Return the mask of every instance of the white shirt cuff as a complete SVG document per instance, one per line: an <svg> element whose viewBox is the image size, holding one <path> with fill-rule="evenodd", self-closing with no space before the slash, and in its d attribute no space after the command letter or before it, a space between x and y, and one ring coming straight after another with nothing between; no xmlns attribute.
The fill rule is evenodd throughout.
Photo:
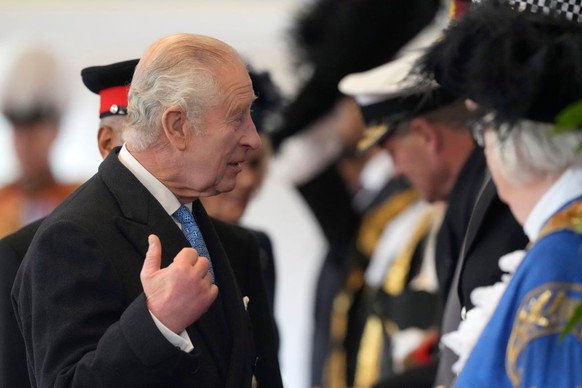
<svg viewBox="0 0 582 388"><path fill-rule="evenodd" d="M180 348L183 351L189 353L194 349L193 345L186 330L182 331L179 335L175 333L168 328L155 317L152 312L148 310L155 324L160 331L163 336L173 345Z"/></svg>

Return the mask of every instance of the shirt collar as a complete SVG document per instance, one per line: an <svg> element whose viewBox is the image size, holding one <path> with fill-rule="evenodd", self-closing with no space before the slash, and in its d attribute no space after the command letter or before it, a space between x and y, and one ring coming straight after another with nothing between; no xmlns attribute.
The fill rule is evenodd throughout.
<svg viewBox="0 0 582 388"><path fill-rule="evenodd" d="M582 168L568 168L562 175L549 189L536 204L527 219L524 225L524 230L531 242L536 239L547 220L567 203L576 198L582 196Z"/></svg>
<svg viewBox="0 0 582 388"><path fill-rule="evenodd" d="M121 163L130 170L134 176L138 179L162 206L169 215L172 215L181 205L175 195L146 169L139 162L127 149L125 143L121 149L118 156ZM192 203L186 205L191 211Z"/></svg>

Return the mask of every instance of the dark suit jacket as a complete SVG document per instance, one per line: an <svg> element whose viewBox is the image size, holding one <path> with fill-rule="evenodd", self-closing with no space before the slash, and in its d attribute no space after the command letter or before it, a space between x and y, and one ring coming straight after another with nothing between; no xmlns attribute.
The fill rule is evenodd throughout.
<svg viewBox="0 0 582 388"><path fill-rule="evenodd" d="M15 276L32 238L42 220L39 220L0 240L0 361L0 387L21 388L30 387L26 361L26 354L23 339L17 324L12 306L10 295Z"/></svg>
<svg viewBox="0 0 582 388"><path fill-rule="evenodd" d="M442 297L443 304L448 294L454 273L457 260L460 254L467 227L486 173L486 163L482 148L476 147L470 155L461 170L449 195L447 210L437 235L436 250L436 262L435 262L439 285L439 291Z"/></svg>
<svg viewBox="0 0 582 388"><path fill-rule="evenodd" d="M521 227L514 218L509 208L499 200L493 181L489 178L483 187L471 216L460 257L459 258L446 304L442 324L442 334L456 330L461 320L461 311L464 307L467 311L473 307L469 294L477 287L491 285L500 280L502 273L498 264L499 258L505 254L520 249L524 249L528 241ZM450 349L442 347L436 383L451 387L456 377L451 370L452 365L458 358Z"/></svg>
<svg viewBox="0 0 582 388"><path fill-rule="evenodd" d="M262 251L257 255L255 247L242 250L242 246L249 245L247 241L251 233L258 238L258 232L233 225L211 218L217 233L223 245L243 296L248 296L250 300L248 308L252 326L255 345L259 360L257 364L255 373L259 387L282 387L278 357L279 339L272 309L272 302L269 292L269 286L265 285L261 275L266 273L259 258L263 255ZM272 252L270 251L270 264L274 266ZM272 267L273 273L271 279L274 283L274 267Z"/></svg>
<svg viewBox="0 0 582 388"><path fill-rule="evenodd" d="M237 285L225 251L212 223L197 201L193 209L213 261L220 295L204 316L187 329L195 348L190 354L171 345L160 333L148 312L139 277L147 246L147 236L153 232L161 238L163 250L162 265L167 266L178 252L189 244L172 219L133 175L119 162L115 151L101 165L98 173L72 195L43 222L31 244L15 280L13 292L17 314L29 355L29 371L37 386L60 386L151 387L250 387L252 372L268 369L275 381L281 381L278 367L271 370L263 362L278 363L265 355L257 361L249 317L255 301L250 297L249 312L245 311L242 301L243 294ZM249 235L247 243L227 244L234 250L247 250L258 259L258 248L255 240ZM261 335L271 335L268 328ZM238 276L246 278L249 271Z"/></svg>
<svg viewBox="0 0 582 388"><path fill-rule="evenodd" d="M257 230L252 230L256 237L257 237L261 252L260 259L261 267L266 290L269 301L269 305L272 311L274 310L276 276L275 261L272 243L270 237L265 232Z"/></svg>
<svg viewBox="0 0 582 388"><path fill-rule="evenodd" d="M472 216L472 220L469 226L463 251L460 261L461 262L459 280L456 288L462 308L465 307L467 311L473 308L473 304L470 298L470 294L475 288L490 285L500 281L502 272L498 264L499 258L505 254L520 249L524 249L529 241L522 228L514 218L508 206L499 199L493 180L488 180L485 186Z"/></svg>
<svg viewBox="0 0 582 388"><path fill-rule="evenodd" d="M256 376L260 387L276 387L281 386L278 358L272 356L278 354L278 336L267 335L273 324L270 311L266 308L264 290L256 279L257 275L256 261L251 248L248 253L236 248L241 246L248 239L247 234L242 228L234 227L218 220L211 218L217 233L221 239L243 295L249 296L253 303L249 303L248 310L252 323L257 353L262 361L257 364ZM2 266L0 273L0 347L0 387L21 388L30 387L26 361L25 345L15 317L10 295L16 273L35 233L43 220L41 219L0 240L0 259Z"/></svg>

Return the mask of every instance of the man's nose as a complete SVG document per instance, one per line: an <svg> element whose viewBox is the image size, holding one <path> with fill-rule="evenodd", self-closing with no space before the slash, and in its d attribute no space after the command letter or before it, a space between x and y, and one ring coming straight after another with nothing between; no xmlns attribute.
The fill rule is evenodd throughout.
<svg viewBox="0 0 582 388"><path fill-rule="evenodd" d="M255 124L254 124L251 119L251 124L249 125L247 131L247 135L243 138L247 141L245 145L248 145L251 149L255 150L260 148L262 143L260 136L257 131Z"/></svg>

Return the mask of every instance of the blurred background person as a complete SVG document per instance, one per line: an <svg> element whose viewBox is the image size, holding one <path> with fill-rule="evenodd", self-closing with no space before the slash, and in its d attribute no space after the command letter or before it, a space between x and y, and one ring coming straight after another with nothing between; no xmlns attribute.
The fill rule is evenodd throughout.
<svg viewBox="0 0 582 388"><path fill-rule="evenodd" d="M69 90L64 78L62 65L49 47L36 43L27 43L20 48L14 57L4 77L0 108L12 131L15 152L18 160L19 172L16 179L0 189L0 236L4 236L48 214L69 194L79 185L75 183L58 182L53 173L50 160L53 145L59 133L61 121L69 102Z"/></svg>
<svg viewBox="0 0 582 388"><path fill-rule="evenodd" d="M337 86L343 75L369 69L390 60L398 50L432 20L440 6L440 0L411 1L398 4L381 0L348 1L318 0L297 11L290 32L290 37L294 68L300 86L284 109L281 124L272 132L275 155L273 170L276 175L295 185L320 227L327 246L320 263L315 288L314 323L311 360L311 385L321 385L325 360L330 350L330 318L334 299L343 286L350 266L346 257L359 226L361 215L352 202L354 194L352 181L345 181L346 155L353 151L364 127L357 105L353 100L342 95Z"/></svg>
<svg viewBox="0 0 582 388"><path fill-rule="evenodd" d="M231 191L213 196L203 197L201 200L207 212L211 216L228 223L238 224L241 220L248 205L261 186L267 174L272 154L272 149L268 129L276 119L283 102L283 96L278 88L273 82L268 72L258 72L250 68L249 72L253 86L254 92L257 98L253 104L251 115L262 141L260 149L248 151L246 162L242 165L242 169L236 179L235 188ZM271 311L274 311L276 276L275 261L271 239L265 231L253 230L257 237L261 248L261 264L270 304Z"/></svg>
<svg viewBox="0 0 582 388"><path fill-rule="evenodd" d="M122 132L127 118L127 97L131 81L135 67L139 61L138 59L134 59L101 66L93 66L82 69L81 74L82 81L86 88L99 96L99 121L97 135L97 143L99 151L103 159L107 156L112 149L123 144Z"/></svg>
<svg viewBox="0 0 582 388"><path fill-rule="evenodd" d="M379 145L392 156L394 176L406 177L424 201L412 202L403 214L386 225L371 258L365 274L364 298L359 309L360 317L352 320L351 341L356 343L355 352L347 346L348 369L355 369L351 377L348 371L348 386L353 382L355 386L368 386L375 384L390 386L432 386L436 372L438 329L441 313L442 294L446 294L451 271L446 264L456 258L485 165L481 151L476 148L466 123L469 114L460 100L433 83L417 87L414 80L406 76L425 48L433 42L445 26L443 19L439 18L401 51L395 60L366 72L347 75L340 83L340 90L365 97L374 102L361 108L364 116L373 117L376 125L369 128L361 142L369 147ZM409 213L407 222L396 221ZM445 213L444 201L449 203ZM406 377L401 374L411 371Z"/></svg>
<svg viewBox="0 0 582 388"><path fill-rule="evenodd" d="M392 134L393 119L411 117L436 110L449 101L443 97L423 100L424 90L410 90L404 77L426 45L431 43L443 27L444 19L441 14L404 47L399 52L394 60L368 71L349 74L340 81L339 88L342 93L355 96L368 126L358 144L358 150L373 150L390 158L392 167L389 175L393 181L403 180L408 183L407 189L386 198L381 212L372 212L364 218L360 230L360 246L365 241L367 217L393 213L393 217L382 226L377 242L369 251L369 256L364 271L362 289L359 298L355 300L345 344L347 356L347 384L357 386L371 386L400 374L409 369L429 362L435 353L427 340L434 337L440 312L435 263L435 250L436 232L440 226L446 205L441 200L431 205L421 197L422 191L410 184L407 176L402 173L407 169L392 159L388 152L380 147L382 140ZM408 380L406 384L420 387L432 385L432 371L424 374L416 372L417 380ZM399 212L390 211L397 203L401 208ZM423 353L422 357L412 357L414 352Z"/></svg>

